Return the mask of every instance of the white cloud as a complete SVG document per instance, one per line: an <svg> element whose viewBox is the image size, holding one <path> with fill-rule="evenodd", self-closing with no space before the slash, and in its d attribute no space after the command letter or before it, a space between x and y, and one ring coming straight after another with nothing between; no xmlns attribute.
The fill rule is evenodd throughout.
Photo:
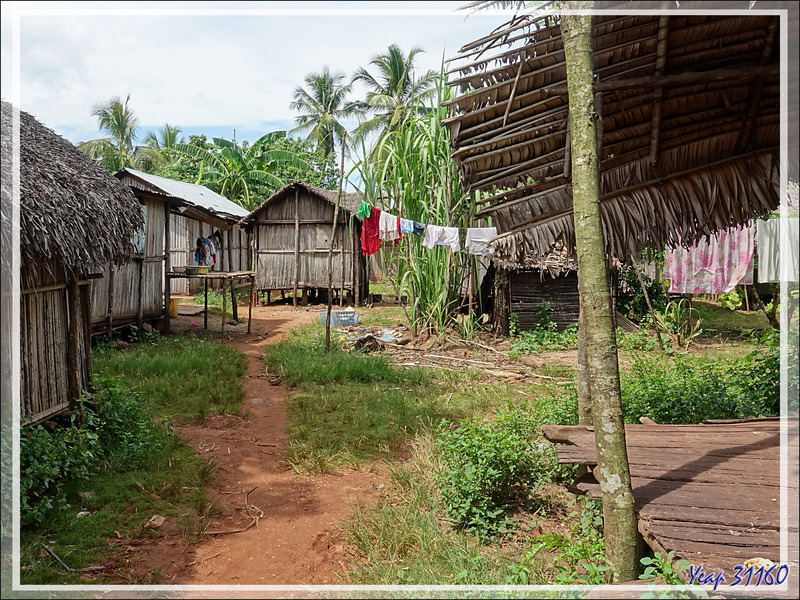
<svg viewBox="0 0 800 600"><path fill-rule="evenodd" d="M131 104L145 130L168 122L185 128L224 127L258 131L264 124L279 122L290 128L295 117L288 105L295 87L302 84L305 76L326 66L350 76L357 66L367 66L370 59L395 42L406 51L415 46L427 51L417 59L420 69L439 68L443 56L453 56L461 45L490 31L508 16L449 14L445 16L421 15L263 15L199 16L152 14L129 15L78 14L79 10L99 11L129 7L147 11L175 8L268 9L301 7L306 10L355 7L359 9L450 10L463 4L459 2L417 3L197 3L70 3L63 14L22 15L20 25L21 107L73 141L96 136L96 124L90 113L92 105L114 96L131 94ZM3 97L11 98L10 79L6 77L10 47L6 9L3 16ZM50 3L34 3L37 8Z"/></svg>

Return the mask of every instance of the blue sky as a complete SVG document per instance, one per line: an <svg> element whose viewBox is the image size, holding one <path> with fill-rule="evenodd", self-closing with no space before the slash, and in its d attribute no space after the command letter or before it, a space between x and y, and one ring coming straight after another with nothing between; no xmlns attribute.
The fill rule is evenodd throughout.
<svg viewBox="0 0 800 600"><path fill-rule="evenodd" d="M131 96L131 106L140 119L142 134L167 122L186 132L222 137L252 140L269 131L292 128L295 115L289 108L293 90L309 72L321 70L325 65L348 76L394 42L407 51L416 46L426 51L418 59L419 67L439 69L443 58L453 56L464 43L482 36L509 18L509 14L475 14L453 11L464 4L463 0L452 2L256 2L236 3L198 2L79 3L3 3L2 42L2 97L13 101L12 76L12 9L23 11L19 23L20 107L74 143L99 136L95 120L89 115L93 104L115 96ZM195 14L217 10L221 14Z"/></svg>

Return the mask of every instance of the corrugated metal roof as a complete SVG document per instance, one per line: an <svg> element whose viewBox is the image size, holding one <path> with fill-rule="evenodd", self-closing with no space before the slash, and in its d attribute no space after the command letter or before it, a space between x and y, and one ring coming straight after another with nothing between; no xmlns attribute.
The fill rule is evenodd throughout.
<svg viewBox="0 0 800 600"><path fill-rule="evenodd" d="M187 204L221 216L238 220L249 214L246 209L204 186L170 179L142 172L129 168L124 168L116 176L126 173L143 181L153 187L156 192L179 199Z"/></svg>

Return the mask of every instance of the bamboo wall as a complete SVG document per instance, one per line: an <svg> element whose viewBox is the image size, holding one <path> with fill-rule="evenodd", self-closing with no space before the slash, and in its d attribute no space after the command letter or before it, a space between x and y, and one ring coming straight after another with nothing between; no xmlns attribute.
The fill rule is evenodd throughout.
<svg viewBox="0 0 800 600"><path fill-rule="evenodd" d="M547 272L541 277L539 269L527 271L511 271L507 274L510 288L510 299L509 312L517 314L519 330L529 330L534 328L539 321L538 312L543 301L549 302L551 308L550 319L557 324L559 330L563 330L567 325L578 322L579 310L579 299L577 279L577 272L569 271L567 275L562 275L552 278Z"/></svg>
<svg viewBox="0 0 800 600"><path fill-rule="evenodd" d="M334 212L334 208L330 203L300 190L295 207L295 193L289 193L269 204L256 216L254 230L256 249L257 290L293 289L295 282L295 264L299 260L297 287L303 289L326 289L328 285L328 256ZM357 232L349 230L347 213L340 211L336 234L333 240L333 257L332 261L333 285L335 289L344 288L352 291L354 287L353 275L354 267L361 270L361 281L364 281L364 263L360 255L360 247L355 237ZM295 218L298 213L299 244L296 244Z"/></svg>
<svg viewBox="0 0 800 600"><path fill-rule="evenodd" d="M23 422L39 421L68 407L71 400L69 386L69 309L72 302L80 305L80 293L76 299L70 296L65 275L60 269L54 269L52 274L39 267L33 287L21 290L20 303L20 375L21 415ZM91 352L89 336L86 330L89 308L79 306L77 333L80 390L85 389L89 386L90 372L86 354Z"/></svg>
<svg viewBox="0 0 800 600"><path fill-rule="evenodd" d="M102 268L103 277L92 281L92 307L91 316L93 325L106 324L110 308L114 324L137 321L141 297L141 318L154 318L162 314L163 308L164 216L164 202L159 200L144 200L146 216L144 247L144 254L132 262L121 265L106 264ZM112 306L109 308L109 293L113 286Z"/></svg>

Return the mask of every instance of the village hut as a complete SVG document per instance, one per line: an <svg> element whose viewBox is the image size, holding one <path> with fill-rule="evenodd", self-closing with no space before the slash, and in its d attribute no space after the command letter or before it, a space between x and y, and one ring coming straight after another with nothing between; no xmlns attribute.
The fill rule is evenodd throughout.
<svg viewBox="0 0 800 600"><path fill-rule="evenodd" d="M301 182L295 182L284 186L241 221L240 226L254 236L254 261L258 291L292 290L296 300L297 290L301 290L305 304L310 291L315 294L328 288L328 250L333 243L333 289L340 293L345 290L353 294L355 300L365 297L367 287L366 274L366 262L360 252L360 221L354 217L362 198L358 193L342 194L337 230L331 239L335 205L338 193Z"/></svg>
<svg viewBox="0 0 800 600"><path fill-rule="evenodd" d="M20 250L20 381L21 415L26 422L42 420L67 408L89 387L92 373L90 276L98 265L127 261L134 253L134 234L142 224L142 211L134 195L116 179L69 142L41 124L30 115L20 110L19 180ZM2 101L3 209L11 205L11 177L13 107ZM8 246L3 243L5 256Z"/></svg>
<svg viewBox="0 0 800 600"><path fill-rule="evenodd" d="M608 254L624 262L645 247L663 248L685 244L768 213L779 205L780 87L779 16L762 14L602 14L595 15L593 27L596 101L599 136L601 204ZM487 36L465 45L451 63L449 85L458 86L463 94L445 103L453 114L447 121L466 189L488 191L475 218L491 218L499 233L492 243L497 259L520 264L529 254L541 255L558 242L574 248L566 69L558 15L535 10L518 16Z"/></svg>
<svg viewBox="0 0 800 600"><path fill-rule="evenodd" d="M204 186L170 179L146 173L130 168L124 168L114 175L132 191L141 204L145 217L144 227L137 235L136 256L130 261L121 265L105 265L104 278L95 281L93 288L93 310L92 321L96 331L105 331L135 323L140 327L144 321L158 319L163 315L164 303L165 270L195 264L195 252L198 238L208 238L218 230L222 236L221 252L210 271L217 272L246 270L248 266L249 246L246 234L234 226L248 211ZM173 279L170 283L172 294L197 294L201 279Z"/></svg>

